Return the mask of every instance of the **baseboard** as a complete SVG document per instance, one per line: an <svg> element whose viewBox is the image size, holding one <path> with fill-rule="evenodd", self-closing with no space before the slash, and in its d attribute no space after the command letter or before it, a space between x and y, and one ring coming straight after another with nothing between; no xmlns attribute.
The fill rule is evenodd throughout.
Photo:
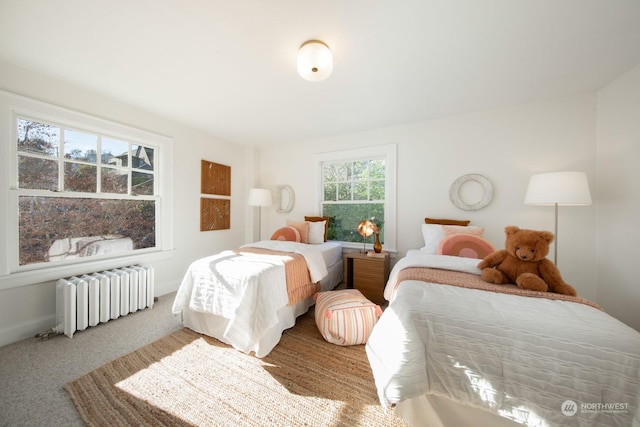
<svg viewBox="0 0 640 427"><path fill-rule="evenodd" d="M56 322L56 317L54 312L53 314L36 319L20 324L12 325L5 328L0 328L0 347L22 340L32 338L38 333L45 331L55 326ZM176 292L177 287L175 282L167 281L160 282L156 281L155 286L154 299L157 303L157 297Z"/></svg>
<svg viewBox="0 0 640 427"><path fill-rule="evenodd" d="M25 323L17 325L13 325L8 328L0 329L0 347L26 339L33 338L36 334L47 330L55 326L55 315L51 315Z"/></svg>

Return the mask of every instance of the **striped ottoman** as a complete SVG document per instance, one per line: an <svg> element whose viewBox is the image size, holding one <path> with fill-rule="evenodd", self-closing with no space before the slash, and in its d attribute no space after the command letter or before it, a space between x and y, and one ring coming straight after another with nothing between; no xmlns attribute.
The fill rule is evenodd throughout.
<svg viewBox="0 0 640 427"><path fill-rule="evenodd" d="M381 307L368 300L358 289L345 289L343 290L319 292L314 297L316 301L315 310L315 318L317 327L326 341L343 346L365 344L382 311Z"/></svg>

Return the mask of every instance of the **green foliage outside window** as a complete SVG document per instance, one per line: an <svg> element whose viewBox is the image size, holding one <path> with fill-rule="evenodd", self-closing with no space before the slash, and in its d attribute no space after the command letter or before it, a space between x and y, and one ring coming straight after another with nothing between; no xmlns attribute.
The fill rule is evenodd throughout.
<svg viewBox="0 0 640 427"><path fill-rule="evenodd" d="M365 160L338 162L327 162L323 164L323 192L322 215L330 217L328 232L328 240L332 240L348 242L362 242L363 238L357 231L358 223L365 219L372 219L380 227L380 239L384 244L384 229L382 225L384 221L385 193L386 178L385 173L385 162L381 159L370 159ZM373 244L374 238L370 237L366 241Z"/></svg>
<svg viewBox="0 0 640 427"><path fill-rule="evenodd" d="M375 218L374 223L384 222L384 203L377 203L375 204L336 204L324 205L323 210L323 216L327 216L331 218L328 231L328 240L332 240L348 242L363 242L363 237L357 232L357 227L361 220ZM384 243L384 226L380 230L380 238L382 243ZM374 243L374 236L366 239L366 243Z"/></svg>

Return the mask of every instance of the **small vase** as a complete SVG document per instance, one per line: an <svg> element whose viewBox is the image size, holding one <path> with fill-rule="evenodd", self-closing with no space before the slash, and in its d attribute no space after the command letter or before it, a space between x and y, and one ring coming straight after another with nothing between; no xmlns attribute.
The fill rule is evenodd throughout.
<svg viewBox="0 0 640 427"><path fill-rule="evenodd" d="M376 238L375 243L374 242L373 248L375 253L381 253L382 249L382 245L379 239L379 233L377 233L375 234Z"/></svg>

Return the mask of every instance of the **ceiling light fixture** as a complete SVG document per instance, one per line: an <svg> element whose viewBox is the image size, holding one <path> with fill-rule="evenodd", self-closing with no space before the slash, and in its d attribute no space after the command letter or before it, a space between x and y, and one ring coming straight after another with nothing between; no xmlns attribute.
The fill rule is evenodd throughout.
<svg viewBox="0 0 640 427"><path fill-rule="evenodd" d="M322 81L329 77L332 71L333 62L331 50L324 42L316 40L309 40L302 44L299 50L297 58L297 66L298 72L303 79L310 81Z"/></svg>

